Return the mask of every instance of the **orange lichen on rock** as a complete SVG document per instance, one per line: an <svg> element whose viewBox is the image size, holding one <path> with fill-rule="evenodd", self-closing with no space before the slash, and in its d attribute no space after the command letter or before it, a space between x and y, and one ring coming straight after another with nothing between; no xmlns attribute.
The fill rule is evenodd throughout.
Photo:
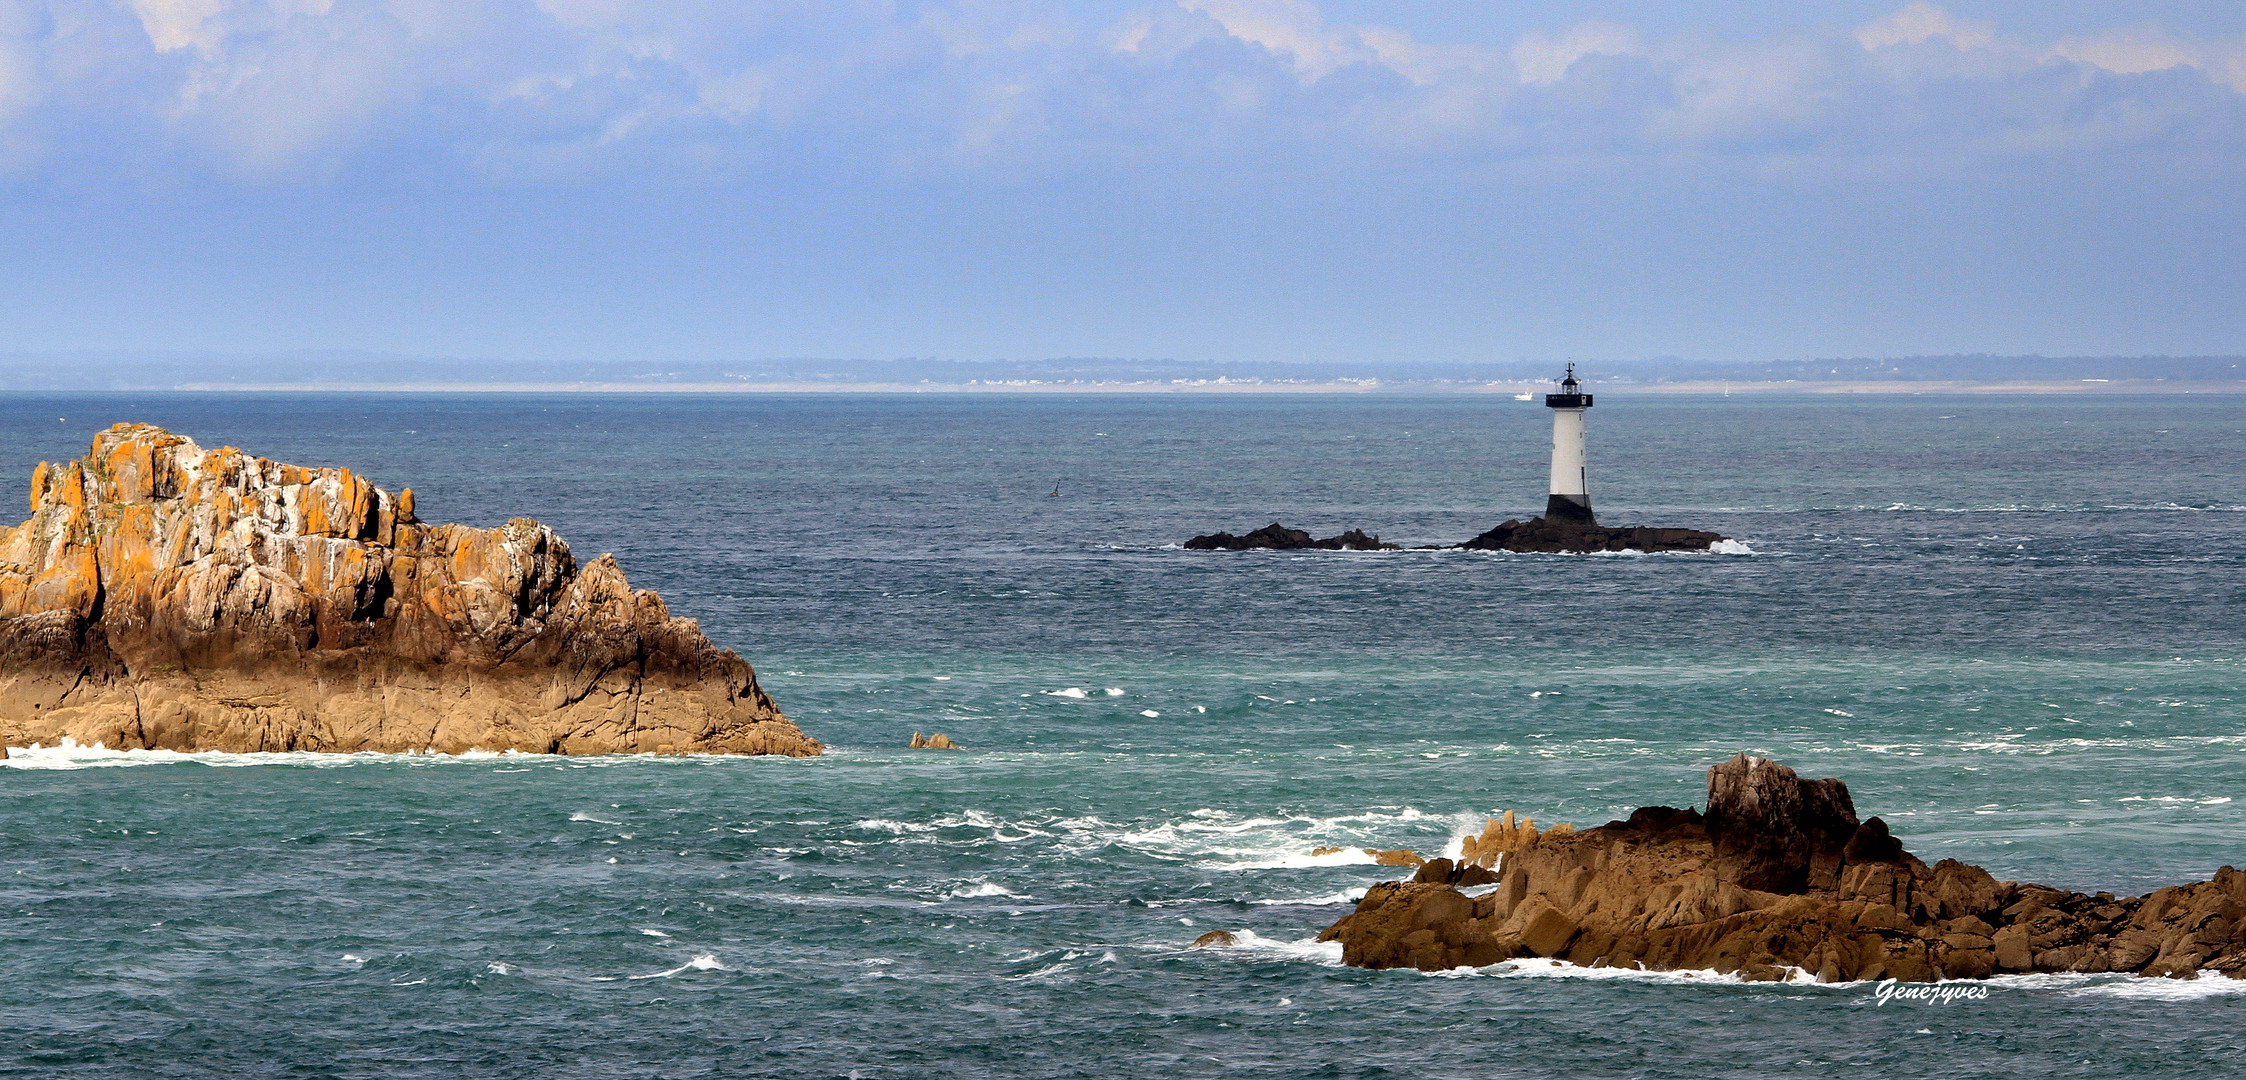
<svg viewBox="0 0 2246 1080"><path fill-rule="evenodd" d="M1529 820L1498 819L1468 844L1465 866L1434 859L1413 880L1379 883L1320 939L1340 942L1348 965L1438 970L1529 957L1557 958L1579 965L1718 971L1766 981L1799 973L1823 981L1983 978L2002 972L2130 973L2188 978L2208 970L2246 978L2246 873L2225 866L2210 879L2127 898L1998 880L1984 869L1947 859L1930 866L1908 853L1877 816L1860 821L1842 781L1803 779L1782 764L1741 755L1709 769L1706 811L1644 806L1625 819L1581 831L1559 825L1539 835ZM1498 887L1470 898L1460 888L1492 882ZM1501 855L1502 871L1493 874L1477 860Z"/></svg>
<svg viewBox="0 0 2246 1080"><path fill-rule="evenodd" d="M811 755L823 749L776 710L745 661L711 643L693 620L673 617L656 593L633 590L608 555L581 566L551 529L522 517L497 530L420 523L408 492L395 497L347 469L288 466L228 448L211 451L154 426L121 424L99 434L85 459L33 470L31 519L0 534L0 744L58 743L193 750L692 752Z"/></svg>

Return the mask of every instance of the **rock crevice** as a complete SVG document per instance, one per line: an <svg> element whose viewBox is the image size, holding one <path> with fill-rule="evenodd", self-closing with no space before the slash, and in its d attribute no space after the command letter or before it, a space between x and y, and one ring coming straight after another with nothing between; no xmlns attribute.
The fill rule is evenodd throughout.
<svg viewBox="0 0 2246 1080"><path fill-rule="evenodd" d="M581 565L553 531L526 517L492 530L420 521L410 488L394 495L344 468L310 468L274 462L230 447L210 451L157 427L121 424L97 435L85 459L34 469L30 519L0 535L0 743L18 746L72 739L83 745L200 750L678 752L817 754L822 749L776 709L744 660L710 642L693 619L674 617L656 593L633 589L609 555Z"/></svg>

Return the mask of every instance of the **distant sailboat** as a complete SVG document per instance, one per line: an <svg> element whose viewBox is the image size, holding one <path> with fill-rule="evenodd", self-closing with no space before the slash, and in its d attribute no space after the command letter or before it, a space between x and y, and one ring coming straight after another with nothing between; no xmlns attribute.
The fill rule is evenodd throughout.
<svg viewBox="0 0 2246 1080"><path fill-rule="evenodd" d="M1533 394L1528 392L1514 394L1514 400L1521 401L1528 401L1533 400Z"/></svg>

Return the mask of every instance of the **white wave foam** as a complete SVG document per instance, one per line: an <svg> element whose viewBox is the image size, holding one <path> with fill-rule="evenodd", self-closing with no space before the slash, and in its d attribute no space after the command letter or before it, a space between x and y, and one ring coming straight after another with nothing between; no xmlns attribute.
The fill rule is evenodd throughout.
<svg viewBox="0 0 2246 1080"><path fill-rule="evenodd" d="M182 752L170 750L134 748L110 751L101 745L83 746L66 737L59 746L8 747L8 756L0 765L25 770L62 770L166 764L196 764L218 767L241 767L261 765L281 765L337 767L372 761L418 759L421 755L364 753L344 754L301 752L269 753Z"/></svg>
<svg viewBox="0 0 2246 1080"><path fill-rule="evenodd" d="M1020 899L1029 899L1029 895L1019 893L987 880L978 878L947 891L944 895L944 899L962 899L1004 897Z"/></svg>
<svg viewBox="0 0 2246 1080"><path fill-rule="evenodd" d="M1201 869L1223 871L1290 869L1370 864L1374 859L1362 849L1397 847L1394 825L1439 820L1412 807L1340 816L1238 817L1228 812L1206 809L1193 811L1184 819L1115 834L1114 842L1155 856L1190 859ZM1324 846L1339 849L1322 854L1311 854ZM1410 841L1409 846L1418 847L1426 841Z"/></svg>
<svg viewBox="0 0 2246 1080"><path fill-rule="evenodd" d="M1074 699L1082 699L1088 696L1087 692L1081 687L1069 687L1058 690L1040 692L1046 695Z"/></svg>
<svg viewBox="0 0 2246 1080"><path fill-rule="evenodd" d="M1727 538L1714 543L1709 549L1712 554L1753 556L1760 554L1745 542Z"/></svg>
<svg viewBox="0 0 2246 1080"><path fill-rule="evenodd" d="M364 751L346 753L305 751L236 753L219 751L182 751L134 748L113 751L98 744L85 747L66 737L59 746L6 747L8 756L0 761L0 767L33 770L71 770L93 768L191 764L212 767L284 766L288 767L337 768L376 764L398 764L416 766L503 761L533 763L564 768L603 767L631 763L673 765L686 762L709 763L740 763L784 760L778 757L713 754L630 754L575 756L524 753L513 750L470 750L451 755L430 750L391 753Z"/></svg>
<svg viewBox="0 0 2246 1080"><path fill-rule="evenodd" d="M569 820L573 822L583 822L598 823L608 825L618 825L622 823L595 817L588 813L580 811L572 813Z"/></svg>
<svg viewBox="0 0 2246 1080"><path fill-rule="evenodd" d="M1235 938L1235 946L1219 952L1245 951L1268 957L1290 960L1314 962L1326 966L1341 966L1343 947L1340 942L1320 942L1313 938L1288 941L1266 938L1252 930L1242 929L1232 932Z"/></svg>
<svg viewBox="0 0 2246 1080"><path fill-rule="evenodd" d="M1518 958L1481 968L1464 967L1424 973L1433 977L1555 978L1627 981L1683 985L1729 984L1738 985L1748 982L1740 976L1707 969L1664 971L1617 967L1584 967L1561 960L1542 958ZM1790 977L1789 982L1799 981Z"/></svg>
<svg viewBox="0 0 2246 1080"><path fill-rule="evenodd" d="M1346 847L1341 850L1314 855L1307 851L1285 852L1233 861L1202 863L1205 869L1234 871L1245 870L1293 869L1350 865L1368 865L1376 863L1374 857L1357 847Z"/></svg>
<svg viewBox="0 0 2246 1080"><path fill-rule="evenodd" d="M1315 906L1354 905L1363 898L1365 892L1362 888L1303 898L1281 899L1259 899L1247 901L1252 905L1263 906Z"/></svg>
<svg viewBox="0 0 2246 1080"><path fill-rule="evenodd" d="M1108 687L1104 692L1107 697L1115 697L1124 696L1125 690L1121 688L1113 687Z"/></svg>
<svg viewBox="0 0 2246 1080"><path fill-rule="evenodd" d="M632 981L674 977L689 971L706 971L710 970L725 971L733 970L723 964L711 952L697 955L685 964L678 967L650 974L627 976Z"/></svg>
<svg viewBox="0 0 2246 1080"><path fill-rule="evenodd" d="M897 821L889 819L865 819L853 823L853 827L861 829L884 831L894 835L934 831L939 825Z"/></svg>
<svg viewBox="0 0 2246 1080"><path fill-rule="evenodd" d="M2219 972L2203 969L2195 978L2181 979L2119 974L2044 973L1996 976L1986 981L1995 989L2056 992L2064 996L2153 1001L2193 1001L2214 998L2246 996L2246 980L2228 978Z"/></svg>

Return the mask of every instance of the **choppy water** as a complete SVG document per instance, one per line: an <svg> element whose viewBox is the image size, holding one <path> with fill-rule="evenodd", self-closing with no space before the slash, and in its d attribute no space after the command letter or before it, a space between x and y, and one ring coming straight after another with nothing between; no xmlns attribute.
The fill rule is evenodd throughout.
<svg viewBox="0 0 2246 1080"><path fill-rule="evenodd" d="M78 455L95 427L134 418L289 461L350 464L388 486L414 486L425 517L490 524L525 512L557 526L582 555L605 551L752 662L783 709L833 750L817 761L19 754L0 777L0 1072L41 1076L1475 1076L2236 1076L2246 983L2031 977L1996 981L1986 1001L1877 1004L1869 990L1514 966L1445 976L1346 969L1310 938L1385 870L1317 845L1440 848L1498 809L1593 825L1646 802L1693 803L1705 766L1742 748L1841 778L1917 852L2068 887L2136 891L2246 861L2245 400L1602 398L1591 423L1593 493L1607 521L1718 528L1755 554L1593 558L1469 553L1183 553L1184 536L1282 521L1324 533L1359 525L1401 542L1455 541L1540 507L1547 418L1525 403L1447 398L26 397L0 403L0 505L21 506L32 461ZM945 731L972 750L940 755L900 749L912 732ZM1252 932L1246 949L1187 950L1211 928Z"/></svg>

